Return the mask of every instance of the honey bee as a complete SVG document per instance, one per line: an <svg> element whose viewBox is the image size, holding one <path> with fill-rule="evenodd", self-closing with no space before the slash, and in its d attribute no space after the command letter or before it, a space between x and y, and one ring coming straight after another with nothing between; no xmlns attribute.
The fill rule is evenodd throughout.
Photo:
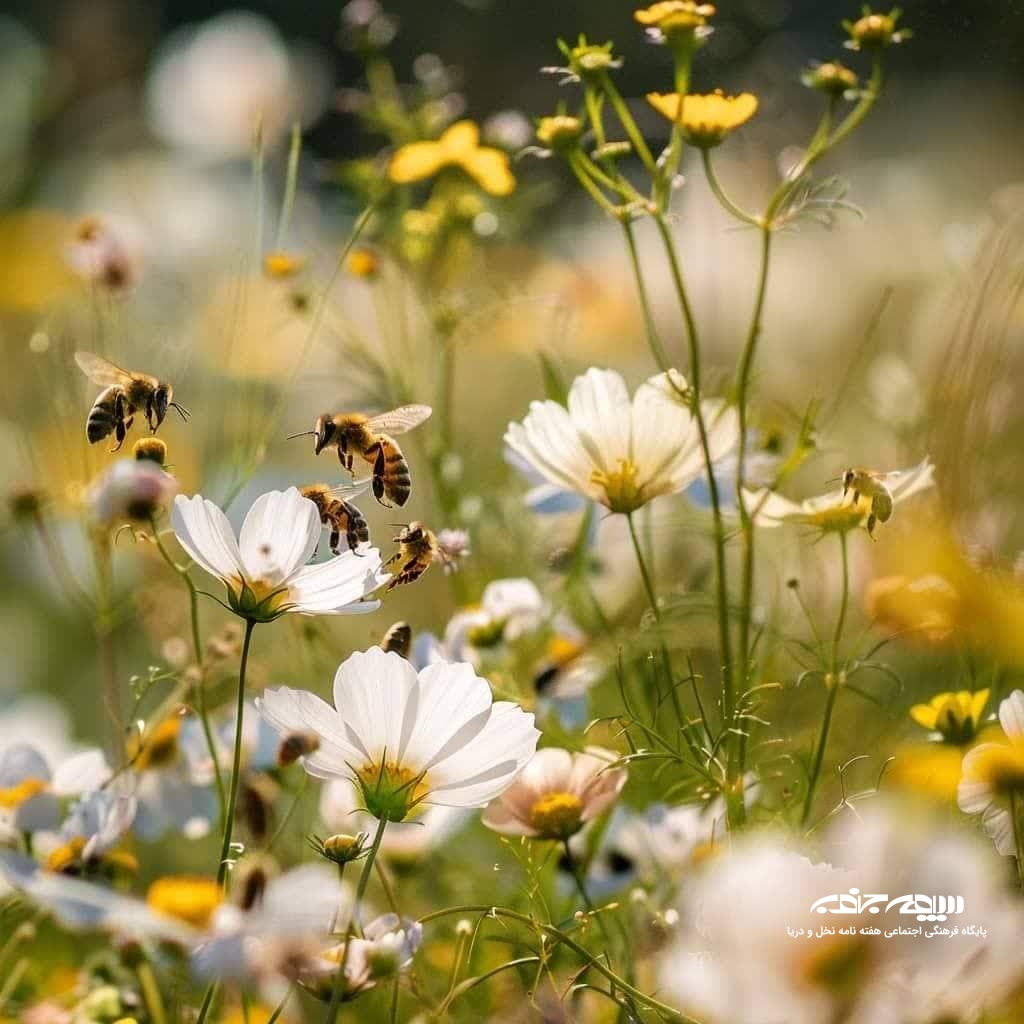
<svg viewBox="0 0 1024 1024"><path fill-rule="evenodd" d="M407 659L410 653L412 638L412 629L408 622L398 621L388 628L381 640L379 646L386 652L394 652Z"/></svg>
<svg viewBox="0 0 1024 1024"><path fill-rule="evenodd" d="M875 472L861 468L849 468L843 474L843 500L852 491L854 505L857 505L862 496L870 500L870 509L866 526L870 536L874 538L874 528L877 522L885 523L891 518L894 503L892 494L884 481L888 474Z"/></svg>
<svg viewBox="0 0 1024 1024"><path fill-rule="evenodd" d="M173 390L171 385L147 374L127 371L95 354L80 351L75 353L75 361L83 372L95 383L105 388L97 397L88 415L86 429L89 442L94 444L115 433L117 444L111 451L116 452L120 449L138 411L143 410L151 433L155 433L163 421L169 407L174 407L185 422L189 419L189 411L173 400Z"/></svg>
<svg viewBox="0 0 1024 1024"><path fill-rule="evenodd" d="M315 436L314 454L318 455L328 446L337 448L339 459L343 467L352 475L354 459L358 456L373 466L372 487L374 496L379 503L386 505L385 497L399 506L405 505L411 492L411 479L408 464L392 435L405 433L426 420L432 413L431 407L423 405L407 405L371 418L361 413L324 414L317 419L314 430L291 435L289 439L309 435Z"/></svg>
<svg viewBox="0 0 1024 1024"><path fill-rule="evenodd" d="M330 549L335 556L340 553L340 540L343 533L349 550L356 552L361 544L369 543L369 529L365 517L350 499L365 491L369 486L369 480L364 480L351 485L332 488L325 484L313 484L301 488L300 493L316 505L323 525L331 529L329 541Z"/></svg>
<svg viewBox="0 0 1024 1024"><path fill-rule="evenodd" d="M398 562L399 568L387 585L386 593L400 585L414 582L426 571L435 560L443 557L436 535L418 521L413 521L402 528L394 540L399 546L399 550L386 562L385 566Z"/></svg>
<svg viewBox="0 0 1024 1024"><path fill-rule="evenodd" d="M282 740L277 750L276 761L278 767L285 767L294 763L303 757L311 755L318 750L320 743L318 735L310 731L289 732Z"/></svg>

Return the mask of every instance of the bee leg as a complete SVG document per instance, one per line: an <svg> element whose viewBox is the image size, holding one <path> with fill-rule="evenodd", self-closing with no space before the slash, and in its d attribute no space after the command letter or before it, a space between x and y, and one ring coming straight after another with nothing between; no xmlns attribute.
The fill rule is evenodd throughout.
<svg viewBox="0 0 1024 1024"><path fill-rule="evenodd" d="M358 550L360 539L357 532L349 526L346 532L346 542L350 551L361 557L363 556Z"/></svg>
<svg viewBox="0 0 1024 1024"><path fill-rule="evenodd" d="M394 507L384 500L386 492L385 482L386 458L384 446L378 442L374 463L372 483L372 488L375 499L382 505L389 508Z"/></svg>
<svg viewBox="0 0 1024 1024"><path fill-rule="evenodd" d="M398 560L401 556L401 552L395 552L392 556L382 563L382 567L386 568Z"/></svg>
<svg viewBox="0 0 1024 1024"><path fill-rule="evenodd" d="M340 531L334 527L331 532L329 542L330 549L334 555L339 555Z"/></svg>
<svg viewBox="0 0 1024 1024"><path fill-rule="evenodd" d="M867 521L867 531L869 535L873 540L876 539L874 535L874 529L878 519L873 511L869 514Z"/></svg>
<svg viewBox="0 0 1024 1024"><path fill-rule="evenodd" d="M110 449L110 453L117 453L121 448L124 442L127 431L126 425L124 419L120 419L116 422L115 429L116 445Z"/></svg>
<svg viewBox="0 0 1024 1024"><path fill-rule="evenodd" d="M153 400L151 395L147 399L145 411L145 416L151 433L155 433L157 428L154 424L153 405Z"/></svg>

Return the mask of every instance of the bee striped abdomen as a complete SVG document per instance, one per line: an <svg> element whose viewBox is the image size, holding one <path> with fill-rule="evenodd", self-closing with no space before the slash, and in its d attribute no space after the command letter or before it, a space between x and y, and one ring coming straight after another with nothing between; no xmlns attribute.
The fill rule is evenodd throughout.
<svg viewBox="0 0 1024 1024"><path fill-rule="evenodd" d="M116 385L112 385L100 393L97 397L88 415L86 429L89 442L95 444L107 437L113 431L121 418L118 407L120 398L123 393L121 388Z"/></svg>
<svg viewBox="0 0 1024 1024"><path fill-rule="evenodd" d="M381 444L384 455L383 478L385 495L398 506L404 505L408 500L412 487L410 470L403 454L397 444L391 439L387 437L381 437Z"/></svg>

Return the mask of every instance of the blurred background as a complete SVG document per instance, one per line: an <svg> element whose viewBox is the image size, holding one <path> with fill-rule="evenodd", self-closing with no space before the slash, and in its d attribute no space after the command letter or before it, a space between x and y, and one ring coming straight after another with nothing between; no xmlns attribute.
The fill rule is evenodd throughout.
<svg viewBox="0 0 1024 1024"><path fill-rule="evenodd" d="M379 409L402 400L439 402L422 301L409 293L397 257L373 281L331 269L394 140L367 115L367 86L415 90L425 137L463 116L480 122L487 142L516 154L531 141L533 119L576 97L538 69L561 62L555 39L613 40L625 63L616 78L646 133L660 144L667 130L641 97L671 88L668 54L644 41L626 2L391 2L382 16L367 2L250 3L6 0L0 5L0 388L1 484L45 491L56 513L49 538L26 532L11 518L0 542L1 702L43 693L60 699L48 709L81 739L101 735L93 638L45 548L59 543L71 576L90 586L89 556L77 516L108 454L85 443L83 424L95 391L70 360L78 348L169 378L194 420L162 427L180 489L231 502L235 522L258 492L337 474L302 441L284 441L328 407ZM757 375L757 430L791 440L809 403L821 401L818 450L791 487L796 497L817 493L848 464L896 470L931 454L939 464L939 493L851 552L858 607L867 584L897 564L906 525L939 512L964 546L1009 572L1024 544L1019 402L1024 171L1024 3L916 0L903 8L914 39L890 51L886 91L867 125L826 161L855 207L828 229L808 223L778 240ZM527 574L548 586L579 523L551 518L539 530L522 509L523 484L503 460L502 432L544 389L540 351L568 378L590 365L615 366L634 384L652 373L621 235L581 194L557 160L517 159L515 196L475 209L471 228L481 251L445 285L444 301L457 311L457 368L447 402L449 437L410 440L415 498L402 516L470 529L475 554L455 584L436 571L376 616L334 626L289 622L272 627L282 643L258 642L253 688L281 680L323 691L340 651L372 643L398 617L435 632L491 578ZM724 0L694 76L696 89L753 90L762 100L758 116L717 153L718 174L739 203L757 209L818 119L822 99L800 85L801 68L842 55L841 18L857 15L856 5L827 0ZM753 299L756 239L733 226L712 199L696 163L687 163L675 226L708 354L710 387L724 391ZM125 676L181 662L188 613L182 592L151 554L126 540L117 544L114 577L123 608L117 626ZM828 610L836 592L836 556L782 529L766 540L761 575L764 614L797 631L806 628L780 596L786 578L802 578L811 607ZM955 686L958 668L948 651L918 660L901 696L867 727L852 709L836 727L836 751L881 750L864 775L873 778L912 701ZM666 589L681 594L707 586L706 523L669 501L644 524ZM131 286L115 296L82 280L67 252L76 225L93 215L119 227ZM629 630L644 605L620 523L604 520L596 533L597 592L607 611ZM656 316L674 359L686 365L680 323L652 227L637 228ZM391 64L384 83L371 81L351 36L372 15ZM802 690L785 697L794 748L807 746L821 693ZM267 280L259 265L272 237L306 262L295 281ZM288 180L289 127L302 124L293 217L277 229ZM675 641L689 649L713 646L711 622L686 620ZM386 548L395 514L367 507L375 537ZM770 668L771 681L791 682L794 667L781 652ZM205 605L204 625L212 636L223 615ZM254 161L253 123L259 113L263 147Z"/></svg>

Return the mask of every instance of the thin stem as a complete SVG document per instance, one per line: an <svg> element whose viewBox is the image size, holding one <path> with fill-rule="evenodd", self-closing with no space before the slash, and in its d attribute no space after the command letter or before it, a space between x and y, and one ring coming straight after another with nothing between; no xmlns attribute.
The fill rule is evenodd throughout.
<svg viewBox="0 0 1024 1024"><path fill-rule="evenodd" d="M215 978L207 986L196 1020L196 1024L205 1024L213 1003L218 987L218 982Z"/></svg>
<svg viewBox="0 0 1024 1024"><path fill-rule="evenodd" d="M247 618L240 661L238 687L236 705L236 716L233 759L228 798L223 827L223 838L217 877L219 883L223 884L226 879L230 856L232 834L241 770L241 759L246 673L252 634L255 624L253 620Z"/></svg>
<svg viewBox="0 0 1024 1024"><path fill-rule="evenodd" d="M193 652L198 678L193 690L196 700L196 709L199 716L204 737L213 766L220 818L223 827L225 811L225 791L218 751L210 724L205 691L205 673L203 665L203 655L199 625L198 592L187 568L178 564L172 559L163 542L155 520L151 518L150 523L156 547L166 563L170 567L180 576L187 588L189 595L191 633Z"/></svg>
<svg viewBox="0 0 1024 1024"><path fill-rule="evenodd" d="M652 580L635 526L633 514L629 512L627 519L630 536L649 605L656 622L660 624L661 614Z"/></svg>
<svg viewBox="0 0 1024 1024"><path fill-rule="evenodd" d="M1011 818L1015 847L1016 860L1019 882L1024 888L1024 838L1022 834L1018 809L1017 795L1011 791L1010 798L1010 807L1009 811Z"/></svg>
<svg viewBox="0 0 1024 1024"><path fill-rule="evenodd" d="M670 368L668 357L657 331L651 308L646 285L644 280L637 250L634 230L631 222L623 218L621 222L630 258L631 266L642 311L648 343L653 357L661 372L666 373Z"/></svg>
<svg viewBox="0 0 1024 1024"><path fill-rule="evenodd" d="M630 140L636 153L652 177L658 175L656 163L624 100L608 74L603 72L600 77L601 85L626 133Z"/></svg>
<svg viewBox="0 0 1024 1024"><path fill-rule="evenodd" d="M103 672L104 698L111 735L112 760L116 769L122 768L127 762L124 724L121 708L116 657L113 641L114 623L112 554L110 536L105 532L94 535L93 544L98 592L94 625L99 656Z"/></svg>
<svg viewBox="0 0 1024 1024"><path fill-rule="evenodd" d="M836 701L841 684L838 666L838 651L842 636L848 606L849 584L847 533L839 533L842 559L842 587L840 608L833 637L829 672L826 677L826 683L828 690L821 728L808 781L808 785L801 817L801 826L806 825L810 815L817 786L819 781Z"/></svg>
<svg viewBox="0 0 1024 1024"><path fill-rule="evenodd" d="M760 219L744 210L731 200L722 187L713 166L710 148L702 148L701 153L706 179L713 194L723 208L736 219L749 225L759 227L761 223Z"/></svg>
<svg viewBox="0 0 1024 1024"><path fill-rule="evenodd" d="M301 149L301 126L297 121L292 126L285 184L285 189L275 242L275 248L281 249L290 221L296 193L299 161Z"/></svg>
<svg viewBox="0 0 1024 1024"><path fill-rule="evenodd" d="M700 1024L692 1018L650 996L623 979L609 967L574 940L564 931L553 925L542 923L526 915L505 908L492 905L464 905L432 912L419 919L422 925L445 916L456 914L482 913L494 918L502 917L522 924L541 934L551 937L574 952L591 968L599 972L618 989L642 1005L661 1015L664 1019L682 1024Z"/></svg>
<svg viewBox="0 0 1024 1024"><path fill-rule="evenodd" d="M288 1002L294 991L294 987L289 987L267 1021L267 1024L275 1024L283 1012Z"/></svg>
<svg viewBox="0 0 1024 1024"><path fill-rule="evenodd" d="M166 1024L166 1016L159 986L151 966L148 961L143 961L138 967L136 972L146 1006L153 1024Z"/></svg>

